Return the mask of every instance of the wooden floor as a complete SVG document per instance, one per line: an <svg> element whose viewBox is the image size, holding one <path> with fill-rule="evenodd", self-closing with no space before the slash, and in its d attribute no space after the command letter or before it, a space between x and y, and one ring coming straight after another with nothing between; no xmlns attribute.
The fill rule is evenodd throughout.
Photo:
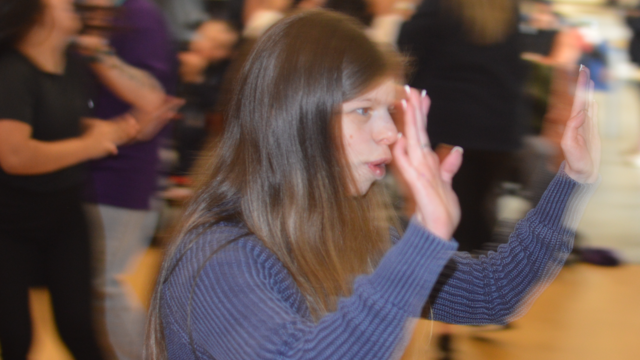
<svg viewBox="0 0 640 360"><path fill-rule="evenodd" d="M485 331L474 327L449 326L453 334L454 359L477 360L489 359L494 360L541 360L600 360L604 359L635 360L640 359L640 265L631 265L615 268L606 268L581 264L565 268L554 283L544 292L526 315L512 324L512 329L496 331ZM436 323L431 345L427 347L431 324L427 321L421 321L418 325L403 360L435 359L437 337L443 326Z"/></svg>
<svg viewBox="0 0 640 360"><path fill-rule="evenodd" d="M615 268L596 267L592 265L578 264L565 268L547 290L540 297L526 315L512 324L512 328L498 331L485 330L480 328L444 325L423 320L417 322L413 336L402 359L407 360L437 359L436 344L439 334L448 330L453 334L454 359L475 360L557 360L601 360L605 359L628 360L640 360L640 265L627 265ZM65 351L55 333L48 305L46 292L37 290L34 294L33 308L36 315L36 337L30 360L71 360L69 354ZM148 299L153 276L161 255L157 250L151 250L144 255L141 265L125 280L132 282L142 299Z"/></svg>

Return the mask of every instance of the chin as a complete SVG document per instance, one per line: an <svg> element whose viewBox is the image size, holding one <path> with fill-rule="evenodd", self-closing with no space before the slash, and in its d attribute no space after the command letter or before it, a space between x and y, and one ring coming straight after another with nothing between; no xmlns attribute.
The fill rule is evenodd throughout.
<svg viewBox="0 0 640 360"><path fill-rule="evenodd" d="M368 182L361 182L358 186L358 195L361 196L365 196L368 192L374 183L376 181L370 181Z"/></svg>

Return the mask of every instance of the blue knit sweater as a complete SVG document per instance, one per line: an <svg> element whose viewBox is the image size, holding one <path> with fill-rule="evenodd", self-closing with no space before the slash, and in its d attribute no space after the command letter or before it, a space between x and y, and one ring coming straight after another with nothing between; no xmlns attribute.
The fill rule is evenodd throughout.
<svg viewBox="0 0 640 360"><path fill-rule="evenodd" d="M355 279L353 296L339 300L337 312L326 315L317 323L313 322L306 304L293 279L277 258L255 236L246 236L210 256L219 244L242 233L243 229L230 225L218 225L203 235L178 263L161 294L161 313L169 359L368 359L390 359L401 355L411 320L419 315L446 263L455 264L455 272L443 285L433 305L433 316L435 320L461 324L505 323L523 314L534 299L556 276L572 247L574 231L592 186L578 184L561 171L552 182L539 204L517 226L508 243L485 256L473 258L466 253L456 253L457 242L439 239L416 223L411 223L404 235L385 255L374 272Z"/></svg>

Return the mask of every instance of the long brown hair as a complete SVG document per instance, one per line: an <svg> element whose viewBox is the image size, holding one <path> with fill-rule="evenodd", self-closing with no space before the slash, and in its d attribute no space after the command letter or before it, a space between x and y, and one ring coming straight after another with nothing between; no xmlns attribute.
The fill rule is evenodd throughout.
<svg viewBox="0 0 640 360"><path fill-rule="evenodd" d="M511 35L515 29L514 25L517 20L517 0L444 0L442 3L448 11L459 19L463 26L467 38L473 43L480 45L489 45L501 42Z"/></svg>
<svg viewBox="0 0 640 360"><path fill-rule="evenodd" d="M345 154L341 131L341 105L366 91L384 77L397 74L398 59L378 49L364 34L356 21L346 16L326 11L310 11L291 16L274 25L254 46L237 78L232 100L227 110L225 133L206 155L199 187L187 208L175 241L167 253L152 302L146 357L153 359L163 358L165 352L162 325L159 316L162 286L172 274L172 267L190 246L184 241L198 241L198 236L190 236L195 232L223 221L239 221L277 256L290 273L304 297L315 320L336 309L338 297L351 295L354 277L372 271L390 246L389 227L396 224L383 214L388 202L380 186L375 185L363 196L353 196L351 189L356 188Z"/></svg>

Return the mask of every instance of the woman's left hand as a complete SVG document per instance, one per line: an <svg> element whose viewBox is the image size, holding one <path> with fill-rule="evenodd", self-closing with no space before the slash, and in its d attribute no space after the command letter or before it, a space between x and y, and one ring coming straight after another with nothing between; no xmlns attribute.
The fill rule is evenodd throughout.
<svg viewBox="0 0 640 360"><path fill-rule="evenodd" d="M582 65L578 79L571 116L566 126L561 142L561 146L566 159L565 172L573 179L581 183L594 183L598 180L601 154L601 145L598 131L597 114L597 103L593 100L594 84L590 79L590 74L588 69Z"/></svg>

